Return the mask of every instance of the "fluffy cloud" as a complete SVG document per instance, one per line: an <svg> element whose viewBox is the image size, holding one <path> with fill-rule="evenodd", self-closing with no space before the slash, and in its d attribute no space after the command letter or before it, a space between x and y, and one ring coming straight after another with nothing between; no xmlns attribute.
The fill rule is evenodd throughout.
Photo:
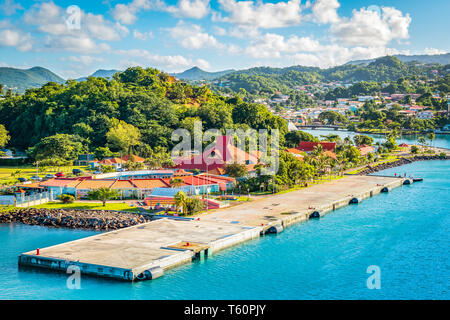
<svg viewBox="0 0 450 320"><path fill-rule="evenodd" d="M117 41L121 39L129 33L128 29L119 23L113 23L107 20L101 15L96 15L91 13L87 13L81 10L74 15L79 14L79 26L75 25L71 25L70 20L71 13L51 2L44 2L33 5L24 15L24 21L28 24L37 26L38 31L46 34L45 48L66 51L70 51L84 53L98 52L110 49L108 44L102 43L97 43L96 40L105 41Z"/></svg>
<svg viewBox="0 0 450 320"><path fill-rule="evenodd" d="M336 11L340 6L339 2L336 0L316 0L312 7L312 13L314 20L320 23L335 23L339 21L338 15Z"/></svg>
<svg viewBox="0 0 450 320"><path fill-rule="evenodd" d="M25 34L20 31L15 30L11 29L2 29L4 30L0 30L0 46L4 46L15 47L19 50L22 51L28 51L32 48L32 44L31 35L29 34Z"/></svg>
<svg viewBox="0 0 450 320"><path fill-rule="evenodd" d="M182 17L200 19L206 16L210 12L210 8L209 4L210 0L179 0L176 6L169 6L165 8L165 11L169 12L173 14L178 17Z"/></svg>
<svg viewBox="0 0 450 320"><path fill-rule="evenodd" d="M149 0L134 0L128 4L118 4L114 7L113 12L113 16L115 20L120 22L124 24L133 24L137 19L136 14L141 10L146 10L151 9L155 5Z"/></svg>
<svg viewBox="0 0 450 320"><path fill-rule="evenodd" d="M259 28L274 28L285 27L299 24L301 20L301 15L300 0L292 0L285 2L282 1L277 3L267 3L252 1L220 0L218 0L223 10L229 14L224 17L216 15L215 19L238 25L253 26Z"/></svg>
<svg viewBox="0 0 450 320"><path fill-rule="evenodd" d="M153 38L153 33L150 31L146 32L142 32L142 33L137 30L134 30L133 33L134 38L145 41L146 40L149 38Z"/></svg>
<svg viewBox="0 0 450 320"><path fill-rule="evenodd" d="M115 20L125 24L132 24L136 22L138 13L142 10L152 10L168 12L177 17L185 18L192 18L199 19L205 17L210 11L209 0L178 0L177 5L167 6L163 0L134 0L128 4L117 4L114 8L112 13Z"/></svg>
<svg viewBox="0 0 450 320"><path fill-rule="evenodd" d="M245 53L254 58L280 58L283 53L293 53L302 51L307 52L313 52L321 49L319 42L309 37L298 37L294 35L286 39L284 36L272 33L268 33L255 41L254 41L245 49Z"/></svg>
<svg viewBox="0 0 450 320"><path fill-rule="evenodd" d="M185 48L192 49L199 49L205 47L209 47L220 48L224 46L219 43L215 37L203 31L201 27L197 25L193 24L187 24L181 21L174 27L169 29L168 29L170 36L174 39L178 40L181 45Z"/></svg>
<svg viewBox="0 0 450 320"><path fill-rule="evenodd" d="M381 47L386 45L393 40L408 39L409 35L408 31L411 20L409 14L403 15L402 11L389 7L383 7L381 13L363 8L358 11L354 10L351 19L343 19L338 23L332 25L330 29L333 35L342 43L349 46L374 46Z"/></svg>
<svg viewBox="0 0 450 320"><path fill-rule="evenodd" d="M59 60L64 61L76 62L77 63L85 66L93 64L95 62L100 62L104 61L103 58L99 57L95 57L86 55L80 55L78 56L74 56L64 57Z"/></svg>
<svg viewBox="0 0 450 320"><path fill-rule="evenodd" d="M13 15L18 10L23 10L23 7L19 4L14 2L14 0L5 0L0 6L0 10L4 12L4 14L9 15Z"/></svg>
<svg viewBox="0 0 450 320"><path fill-rule="evenodd" d="M202 68L209 68L209 64L206 60L200 59L192 60L184 57L180 55L169 55L167 56L155 54L143 49L132 49L128 50L120 50L115 53L121 55L125 55L128 57L137 58L143 62L132 61L128 60L122 61L122 66L144 65L148 65L162 69L168 72L175 72L182 71L189 67L195 66L196 65Z"/></svg>
<svg viewBox="0 0 450 320"><path fill-rule="evenodd" d="M436 55L448 53L444 50L442 50L434 48L425 48L424 53L425 54L432 55Z"/></svg>

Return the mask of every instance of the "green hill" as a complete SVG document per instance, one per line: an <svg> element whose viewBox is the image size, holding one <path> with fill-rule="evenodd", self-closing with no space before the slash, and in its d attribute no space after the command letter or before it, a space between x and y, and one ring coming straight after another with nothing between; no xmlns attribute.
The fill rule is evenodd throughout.
<svg viewBox="0 0 450 320"><path fill-rule="evenodd" d="M177 73L173 74L172 75L182 80L212 80L214 79L233 72L236 70L228 70L216 72L208 72L201 69L197 67L193 67L193 68L187 70L181 73Z"/></svg>
<svg viewBox="0 0 450 320"><path fill-rule="evenodd" d="M0 83L6 87L11 88L16 92L24 92L26 89L34 87L40 87L46 83L51 82L64 83L65 80L49 70L41 67L35 67L28 69L21 69L6 67L0 67Z"/></svg>
<svg viewBox="0 0 450 320"><path fill-rule="evenodd" d="M425 64L432 64L436 63L438 64L445 65L450 64L450 53L444 53L446 54L428 55L393 55L402 62L406 63L407 62L417 62ZM370 59L366 60L357 60L348 62L347 64L356 65L367 65L376 60L377 59Z"/></svg>
<svg viewBox="0 0 450 320"><path fill-rule="evenodd" d="M113 70L115 69L109 70L100 69L89 76L91 77L99 77L107 79L111 79L114 74L121 71L117 70ZM80 77L82 78L78 78L77 81L83 81L87 79L89 77Z"/></svg>

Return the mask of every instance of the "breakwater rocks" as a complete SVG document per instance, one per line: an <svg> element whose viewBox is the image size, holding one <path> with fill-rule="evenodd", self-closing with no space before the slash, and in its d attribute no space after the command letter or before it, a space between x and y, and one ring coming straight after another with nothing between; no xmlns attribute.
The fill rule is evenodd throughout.
<svg viewBox="0 0 450 320"><path fill-rule="evenodd" d="M401 158L397 160L392 162L384 163L372 167L369 165L363 170L358 173L361 175L366 175L372 173L373 173L387 169L396 167L400 166L417 161L430 160L437 160L450 159L450 157L448 157L444 158L438 155L420 155L422 156L417 156L410 158Z"/></svg>
<svg viewBox="0 0 450 320"><path fill-rule="evenodd" d="M94 210L79 210L53 209L19 208L4 212L0 212L0 223L8 223L15 222L32 225L50 226L77 229L100 230L113 230L128 227L150 221L150 217L148 217L138 214L114 211Z"/></svg>

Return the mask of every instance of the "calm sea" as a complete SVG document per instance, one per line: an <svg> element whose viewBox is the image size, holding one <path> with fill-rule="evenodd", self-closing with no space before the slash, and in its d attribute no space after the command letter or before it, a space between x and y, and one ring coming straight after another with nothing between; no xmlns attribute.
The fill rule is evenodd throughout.
<svg viewBox="0 0 450 320"><path fill-rule="evenodd" d="M126 283L87 277L81 278L81 289L69 289L66 285L67 275L44 271L25 269L18 270L17 256L23 252L95 234L91 232L49 228L16 224L0 226L0 299L7 299L450 299L449 273L450 269L450 161L417 162L398 168L387 170L377 174L391 174L399 171L425 178L423 182L397 188L386 194L380 194L361 203L337 210L316 221L312 221L287 228L283 233L273 236L267 236L218 253L204 261L182 266L167 272L164 276L154 281ZM368 289L367 284L369 265L379 269L380 289Z"/></svg>

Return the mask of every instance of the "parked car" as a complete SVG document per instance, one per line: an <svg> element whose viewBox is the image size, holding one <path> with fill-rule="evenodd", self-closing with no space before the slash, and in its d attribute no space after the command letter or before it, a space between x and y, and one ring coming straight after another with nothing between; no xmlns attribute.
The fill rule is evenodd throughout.
<svg viewBox="0 0 450 320"><path fill-rule="evenodd" d="M101 174L103 172L99 171L95 171L95 172L92 173L94 174Z"/></svg>
<svg viewBox="0 0 450 320"><path fill-rule="evenodd" d="M83 173L84 172L80 169L73 169L72 171L74 175L75 173L75 175Z"/></svg>
<svg viewBox="0 0 450 320"><path fill-rule="evenodd" d="M19 176L18 181L22 183L28 181L28 179L26 178L20 177Z"/></svg>
<svg viewBox="0 0 450 320"><path fill-rule="evenodd" d="M38 176L39 175L35 175L33 176L29 179L36 181L42 181L42 177Z"/></svg>
<svg viewBox="0 0 450 320"><path fill-rule="evenodd" d="M57 177L64 177L64 173L63 172L59 172L54 175Z"/></svg>
<svg viewBox="0 0 450 320"><path fill-rule="evenodd" d="M50 179L55 178L55 175L51 174L46 174L44 178L46 179Z"/></svg>
<svg viewBox="0 0 450 320"><path fill-rule="evenodd" d="M123 168L118 168L117 167L116 172L123 172L126 170Z"/></svg>

